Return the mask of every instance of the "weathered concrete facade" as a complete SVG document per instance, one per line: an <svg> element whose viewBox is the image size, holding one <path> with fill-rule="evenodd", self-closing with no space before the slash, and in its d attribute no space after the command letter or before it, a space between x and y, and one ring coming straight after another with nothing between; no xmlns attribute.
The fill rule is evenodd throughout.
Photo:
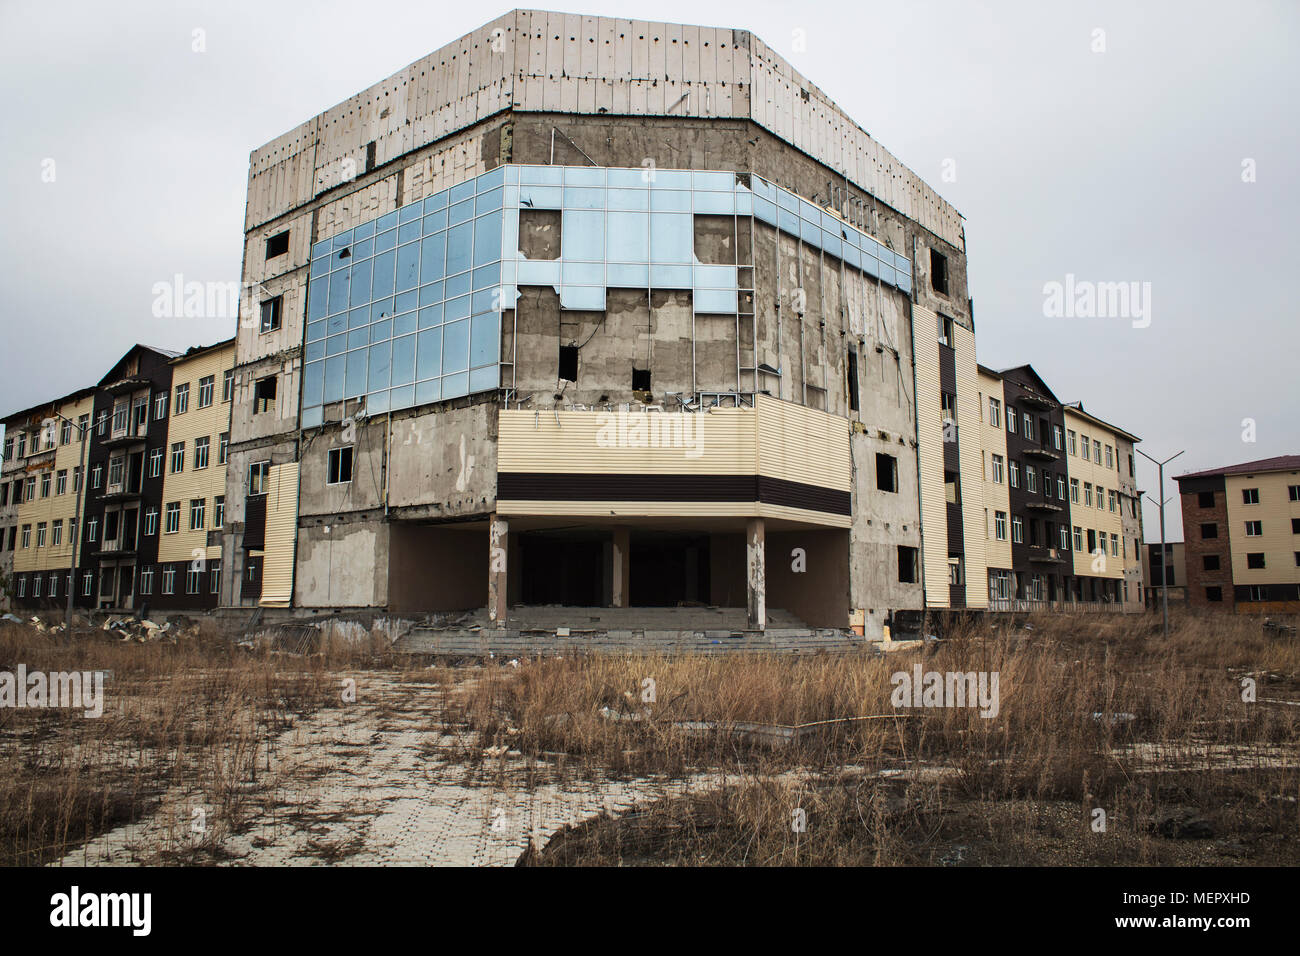
<svg viewBox="0 0 1300 956"><path fill-rule="evenodd" d="M917 294L970 327L960 216L755 37L742 32L514 10L258 150L252 155L226 510L223 604L256 604L258 565L271 559L256 487L267 466L299 464L293 603L304 608L378 608L411 611L482 607L500 580L507 605L530 599L601 603L701 601L748 607L761 628L764 602L825 626L859 622L873 634L894 611L922 607L921 579L909 566L920 548L910 288L941 257L946 281ZM359 393L302 415L302 375L316 356L304 348L312 251L337 236L495 169L544 166L731 172L813 201L845 232L873 236L892 281L853 267L799 232L749 215L694 215L694 263L733 268L739 297L732 313L704 312L690 288L668 281L638 289L608 284L602 309L566 306L559 286L518 281L500 311L500 388L378 413ZM734 460L718 461L702 492L683 477L627 493L672 498L663 515L643 503L576 522L559 506L542 515L500 517L498 419L510 407L540 415L584 409L648 409L750 407L759 393L834 417L846 457L846 514L835 518L837 491L815 479L757 489L747 510L688 503L699 495L733 497ZM537 261L562 258L560 209L519 209L520 257ZM587 570L568 583L550 579L544 569L557 563ZM498 549L504 571L465 573L465 560L482 567ZM672 587L647 581L646 564L671 570ZM590 463L575 452L561 473L587 472ZM349 480L330 481L345 458Z"/></svg>

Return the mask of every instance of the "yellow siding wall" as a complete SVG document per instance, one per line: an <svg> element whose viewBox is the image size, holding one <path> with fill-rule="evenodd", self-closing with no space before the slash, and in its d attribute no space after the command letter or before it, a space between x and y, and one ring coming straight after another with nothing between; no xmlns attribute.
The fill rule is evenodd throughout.
<svg viewBox="0 0 1300 956"><path fill-rule="evenodd" d="M754 410L725 408L696 414L628 412L525 410L501 411L499 418L498 472L613 474L754 474L757 459L756 441L757 419ZM651 427L658 422L661 437L658 448L651 446ZM681 443L675 440L678 425L683 429Z"/></svg>
<svg viewBox="0 0 1300 956"><path fill-rule="evenodd" d="M1300 519L1300 502L1289 501L1288 485L1300 485L1300 472L1291 471L1250 475L1230 475L1225 477L1233 578L1234 585L1256 585L1300 582L1300 567L1296 566L1295 553L1300 550L1300 535L1292 534L1291 523L1293 518ZM1251 569L1247 567L1247 552L1264 552L1265 569ZM1263 536L1245 536L1245 522L1257 520L1262 523ZM1243 501L1243 489L1258 489L1259 504L1246 505Z"/></svg>
<svg viewBox="0 0 1300 956"><path fill-rule="evenodd" d="M229 432L231 403L222 401L221 389L224 372L234 366L235 350L233 344L173 364L173 397L176 385L189 382L189 410L182 415L171 414L168 420L168 435L164 453L163 503L158 520L159 562L190 561L196 550L203 551L207 559L220 559L221 546L207 547L207 531L214 530L215 498L225 495L226 466L218 463L220 452L220 434ZM198 498L205 499L205 529L190 531L190 501ZM204 436L210 439L208 466L204 469L194 468L194 439ZM172 502L180 503L180 532L171 534L164 533L166 505ZM210 375L214 377L214 400L212 406L198 408L200 379ZM170 469L172 442L185 442L185 470L174 475Z"/></svg>
<svg viewBox="0 0 1300 956"><path fill-rule="evenodd" d="M296 462L272 466L269 470L261 597L259 603L263 606L288 607L292 596L299 484L299 467Z"/></svg>
<svg viewBox="0 0 1300 956"><path fill-rule="evenodd" d="M987 608L988 600L985 504L982 457L981 394L975 351L974 332L954 323L955 373L957 390L959 455L966 583L966 605L972 608Z"/></svg>
<svg viewBox="0 0 1300 956"><path fill-rule="evenodd" d="M846 492L852 487L848 421L834 415L760 395L754 408L719 408L706 413L516 410L500 412L497 472L566 474L749 475L760 474ZM691 502L543 501L512 500L498 502L499 514L543 514L646 516L759 516L797 520L848 528L851 517L754 502Z"/></svg>
<svg viewBox="0 0 1300 956"><path fill-rule="evenodd" d="M1117 555L1111 556L1109 535L1113 533L1122 539L1124 534L1119 500L1113 513L1109 510L1108 491L1119 492L1120 482L1119 457L1112 452L1112 468L1105 467L1104 445L1116 446L1116 435L1093 422L1077 415L1067 407L1064 411L1065 429L1076 431L1076 454L1070 456L1067 437L1066 460L1068 479L1078 479L1080 488L1079 503L1070 502L1071 536L1076 525L1083 529L1084 552L1073 551L1073 574L1078 575L1122 579L1125 561L1123 548L1128 547L1129 563L1133 561L1133 543L1121 544ZM1087 551L1087 532L1090 528L1106 535L1106 557L1104 570L1093 570L1094 556ZM1091 443L1099 438L1103 445L1102 465L1097 465L1091 454L1086 463L1081 456L1082 437L1086 435ZM1085 483L1092 483L1094 497L1091 509L1085 504L1084 487ZM1100 485L1105 506L1098 510L1095 495ZM1140 554L1135 559L1140 563Z"/></svg>
<svg viewBox="0 0 1300 956"><path fill-rule="evenodd" d="M32 501L18 504L16 524L19 528L15 541L14 572L55 570L71 566L72 546L69 534L69 523L76 513L78 494L73 493L75 469L81 465L82 448L77 429L72 428L72 442L67 445L56 445L53 465L25 473L36 478L35 496ZM80 415L90 415L93 408L93 396L59 407L59 413L76 424ZM62 545L57 548L51 547L53 521L63 520ZM67 470L66 492L62 495L55 494L57 473L61 470ZM47 526L46 548L37 548L37 524L44 521ZM42 474L51 474L51 493L47 499L40 496ZM22 529L23 525L31 525L30 548L22 549ZM56 419L56 435L61 435L62 423ZM93 439L93 434L87 436L87 447ZM60 594L66 594L61 581ZM77 553L80 564L82 555Z"/></svg>
<svg viewBox="0 0 1300 956"><path fill-rule="evenodd" d="M923 546L922 562L927 607L949 607L947 515L944 484L943 433L941 417L941 397L936 313L915 305L913 322L916 383L918 445L920 461L920 497Z"/></svg>
<svg viewBox="0 0 1300 956"><path fill-rule="evenodd" d="M1007 454L1005 423L1005 397L1001 379L980 371L979 382L981 395L980 428L984 473L983 489L984 505L988 512L988 527L986 533L986 564L988 568L1012 570L1010 531L1011 514L1006 460ZM996 540L994 528L995 516L999 510L1006 516L1007 537L1003 540ZM989 421L988 404L990 396L1001 402L1002 416L996 426ZM1001 456L1003 463L1002 483L994 483L992 479L992 455Z"/></svg>

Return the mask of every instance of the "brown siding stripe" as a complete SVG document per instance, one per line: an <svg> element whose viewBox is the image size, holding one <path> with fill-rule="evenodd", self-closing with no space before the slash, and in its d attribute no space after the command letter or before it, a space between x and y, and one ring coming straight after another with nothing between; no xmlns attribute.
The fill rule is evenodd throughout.
<svg viewBox="0 0 1300 956"><path fill-rule="evenodd" d="M502 500L739 502L758 502L840 515L851 515L851 493L768 476L742 475L678 475L523 473L502 472L498 474L498 498Z"/></svg>

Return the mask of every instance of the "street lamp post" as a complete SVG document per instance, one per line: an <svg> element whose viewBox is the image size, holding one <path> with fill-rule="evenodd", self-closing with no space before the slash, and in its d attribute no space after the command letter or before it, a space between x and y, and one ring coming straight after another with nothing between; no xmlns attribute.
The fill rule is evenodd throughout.
<svg viewBox="0 0 1300 956"><path fill-rule="evenodd" d="M1163 470L1165 465L1184 453L1182 450L1164 461L1158 461L1140 450L1134 449L1140 454L1158 466L1158 478L1160 499L1157 503L1159 511L1161 546L1162 604L1163 630L1166 640L1169 635L1168 604L1168 576L1165 537L1165 506L1167 502L1163 492Z"/></svg>

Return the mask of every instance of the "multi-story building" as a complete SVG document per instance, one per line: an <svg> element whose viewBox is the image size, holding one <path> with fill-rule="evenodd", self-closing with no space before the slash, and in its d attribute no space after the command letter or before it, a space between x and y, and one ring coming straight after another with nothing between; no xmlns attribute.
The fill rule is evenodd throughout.
<svg viewBox="0 0 1300 956"><path fill-rule="evenodd" d="M893 609L921 608L911 345L912 261L943 274L921 292L970 326L960 215L757 38L744 32L515 10L253 152L246 233L244 316L238 336L222 602L416 611L484 606L499 618L510 603L662 604L701 601L747 607L759 627L767 604L842 627L856 608L875 632Z"/></svg>
<svg viewBox="0 0 1300 956"><path fill-rule="evenodd" d="M182 355L137 344L95 385L6 418L4 459L0 479L0 568L10 580L13 605L26 608L64 608L71 584L76 606L130 611L148 604L168 610L196 610L216 605L213 571L220 565L220 524L225 482L224 459L233 386L233 342L233 340ZM172 518L167 505L183 503L184 513Z"/></svg>
<svg viewBox="0 0 1300 956"><path fill-rule="evenodd" d="M1185 550L1183 542L1165 542L1163 549L1160 543L1146 543L1143 552L1143 579L1146 583L1145 599L1147 608L1158 608L1162 606L1165 589L1170 603L1185 604L1187 599L1185 560Z"/></svg>
<svg viewBox="0 0 1300 956"><path fill-rule="evenodd" d="M237 333L221 603L404 613L483 607L498 621L516 604L745 606L751 627L763 627L770 606L819 625L859 624L871 636L896 612L989 605L989 591L1028 601L1120 604L1141 557L1111 502L1077 522L1097 553L1081 563L1069 541L1063 407L1027 366L998 375L977 367L961 216L773 51L746 31L514 10L254 151L250 163L240 328ZM1122 492L1121 449L1136 440L1074 409L1112 450L1103 491ZM985 438L1018 477L1010 488L984 481ZM993 391L1017 414L1015 431L979 425ZM1003 514L1014 538L993 538L989 511Z"/></svg>
<svg viewBox="0 0 1300 956"><path fill-rule="evenodd" d="M939 316L936 347L920 340L927 327L917 323L918 438L922 455L921 503L926 555L926 607L1012 609L1091 608L1137 611L1142 609L1141 521L1133 458L1134 436L1086 412L1080 403L1063 404L1030 365L997 371L973 364L973 337ZM937 357L938 376L927 379L926 352ZM947 564L947 588L941 577Z"/></svg>
<svg viewBox="0 0 1300 956"><path fill-rule="evenodd" d="M1195 608L1209 608L1251 613L1300 612L1300 457L1292 454L1176 476L1179 487L1183 520L1188 604Z"/></svg>
<svg viewBox="0 0 1300 956"><path fill-rule="evenodd" d="M230 421L233 394L234 339L208 347L191 349L171 362L172 406L165 446L151 450L150 469L164 475L160 507L152 505L144 513L143 534L156 540L157 563L142 564L138 591L158 610L209 608L217 605L222 555L221 532L223 523Z"/></svg>
<svg viewBox="0 0 1300 956"><path fill-rule="evenodd" d="M94 389L85 389L59 400L16 413L6 420L3 471L0 478L0 548L4 558L3 571L8 581L14 607L38 600L66 601L74 542L78 535L78 502L83 478L85 450L79 436L90 427Z"/></svg>

